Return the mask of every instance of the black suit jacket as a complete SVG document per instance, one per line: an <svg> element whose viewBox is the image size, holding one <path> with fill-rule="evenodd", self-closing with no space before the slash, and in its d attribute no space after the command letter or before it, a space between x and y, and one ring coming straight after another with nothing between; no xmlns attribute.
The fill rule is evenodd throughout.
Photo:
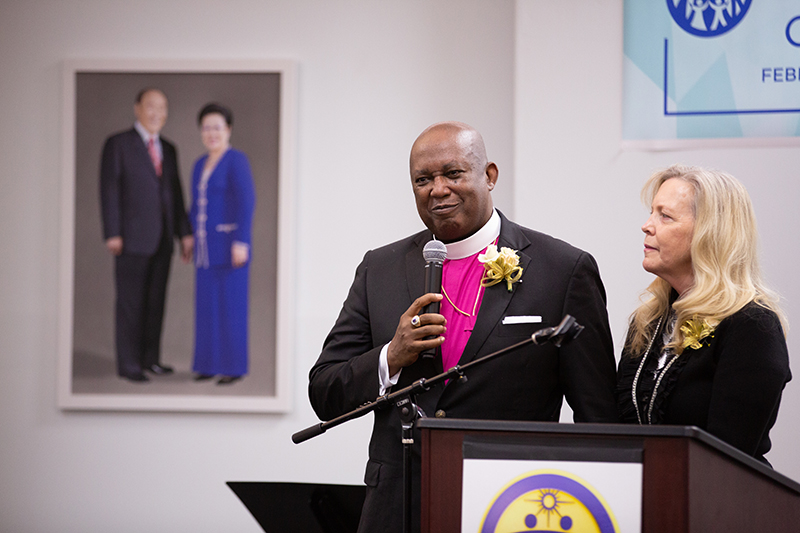
<svg viewBox="0 0 800 533"><path fill-rule="evenodd" d="M417 397L417 403L428 416L480 419L558 421L563 397L567 398L577 422L616 422L618 418L614 400L615 362L605 303L605 293L595 261L590 255L550 236L518 226L501 215L502 223L498 247L506 246L518 251L524 272L509 294L504 282L486 289L473 332L460 359L461 364L528 338L538 329L558 324L565 314L571 314L586 328L576 340L558 347L530 345L478 367L468 374L468 381L453 380ZM343 308L310 375L310 402L321 420L329 420L376 398L379 391L378 369L380 349L393 338L399 318L424 290L422 248L432 237L429 230L367 253L356 271L355 279ZM396 408L376 411L365 481L369 488L359 531L400 531L402 523L402 460L401 427ZM395 390L443 371L440 358L418 361L403 370ZM503 325L503 316L541 315L542 323ZM419 477L415 475L415 525L418 529Z"/></svg>
<svg viewBox="0 0 800 533"><path fill-rule="evenodd" d="M191 234L191 227L186 212L178 170L176 150L173 144L162 137L162 176L158 178L145 144L138 132L134 128L109 137L104 145L101 162L100 185L104 239L120 235L123 239L123 254L153 255L158 249L162 234L162 224L166 222L166 234L180 237Z"/></svg>
<svg viewBox="0 0 800 533"><path fill-rule="evenodd" d="M618 373L618 403L622 421L628 423L648 422L648 410L652 424L697 426L759 460L768 464L764 456L771 448L769 433L776 421L783 389L791 379L788 350L780 320L774 312L751 302L743 308L722 320L711 335L702 340L700 349L687 348L666 371L659 385L651 412L649 403L653 393L657 360L663 349L663 342L654 342L638 381L637 392L639 418L631 395L633 381L643 356L633 356L627 344L623 350ZM660 341L664 325L653 335Z"/></svg>

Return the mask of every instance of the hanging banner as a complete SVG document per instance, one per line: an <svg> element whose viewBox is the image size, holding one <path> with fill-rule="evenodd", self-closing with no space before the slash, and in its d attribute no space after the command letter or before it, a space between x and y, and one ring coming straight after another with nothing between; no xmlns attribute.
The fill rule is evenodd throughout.
<svg viewBox="0 0 800 533"><path fill-rule="evenodd" d="M699 146L742 144L800 144L800 1L790 0L624 0L624 41L623 142L630 147L665 149Z"/></svg>

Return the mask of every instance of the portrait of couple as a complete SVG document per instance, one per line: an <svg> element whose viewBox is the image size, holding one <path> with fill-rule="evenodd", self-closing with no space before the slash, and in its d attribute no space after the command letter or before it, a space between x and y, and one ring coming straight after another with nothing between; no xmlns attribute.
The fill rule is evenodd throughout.
<svg viewBox="0 0 800 533"><path fill-rule="evenodd" d="M74 73L75 123L75 172L72 339L65 385L64 407L213 410L264 409L264 400L274 403L279 388L276 340L277 262L273 252L278 246L280 194L279 189L281 106L284 71L246 72L144 71L120 72L76 68Z"/></svg>
<svg viewBox="0 0 800 533"><path fill-rule="evenodd" d="M115 258L115 339L117 374L134 383L149 382L148 374L159 376L174 374L174 369L161 362L160 346L167 285L174 241L178 241L182 260L196 265L195 304L195 342L192 368L196 382L219 376L218 385L232 384L247 374L248 360L247 325L249 264L252 218L255 205L255 189L247 155L230 146L232 111L218 103L207 104L199 111L198 124L206 153L195 162L192 177L191 217L187 215L174 145L159 135L168 117L168 102L165 94L157 88L144 88L137 94L134 106L135 123L133 128L109 137L103 149L100 180L103 229L106 247Z"/></svg>

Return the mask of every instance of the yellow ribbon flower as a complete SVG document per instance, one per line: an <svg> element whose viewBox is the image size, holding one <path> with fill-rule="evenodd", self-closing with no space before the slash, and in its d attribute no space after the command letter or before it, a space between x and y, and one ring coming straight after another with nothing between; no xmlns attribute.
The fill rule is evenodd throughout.
<svg viewBox="0 0 800 533"><path fill-rule="evenodd" d="M683 348L700 349L702 345L701 341L713 333L715 328L703 319L692 319L687 321L679 328L684 335L684 339L682 345Z"/></svg>
<svg viewBox="0 0 800 533"><path fill-rule="evenodd" d="M521 277L523 270L519 265L519 258L515 250L503 246L498 252L496 245L492 244L487 247L486 251L478 256L478 260L484 265L485 271L480 284L484 287L489 287L506 280L508 291L512 292L512 284L518 281Z"/></svg>

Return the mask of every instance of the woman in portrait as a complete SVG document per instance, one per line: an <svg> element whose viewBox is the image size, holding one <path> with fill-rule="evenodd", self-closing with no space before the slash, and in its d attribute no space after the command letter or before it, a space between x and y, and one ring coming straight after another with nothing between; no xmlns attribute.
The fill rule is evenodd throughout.
<svg viewBox="0 0 800 533"><path fill-rule="evenodd" d="M646 289L644 303L633 312L618 369L617 399L623 422L645 424L695 425L761 461L771 446L769 432L775 422L784 385L791 379L785 335L786 322L775 295L762 282L757 255L757 237L755 217L747 190L733 177L721 172L675 165L652 175L643 188L642 198L652 211L644 226L644 269L658 277Z"/></svg>
<svg viewBox="0 0 800 533"><path fill-rule="evenodd" d="M196 269L194 379L199 381L212 379L220 375L217 383L223 385L232 383L242 378L248 371L248 290L252 220L255 203L255 192L250 166L246 155L230 146L231 129L233 118L230 109L215 103L210 103L202 108L198 117L202 142L207 152L195 162L192 177L193 198L190 217L195 229L195 261Z"/></svg>

